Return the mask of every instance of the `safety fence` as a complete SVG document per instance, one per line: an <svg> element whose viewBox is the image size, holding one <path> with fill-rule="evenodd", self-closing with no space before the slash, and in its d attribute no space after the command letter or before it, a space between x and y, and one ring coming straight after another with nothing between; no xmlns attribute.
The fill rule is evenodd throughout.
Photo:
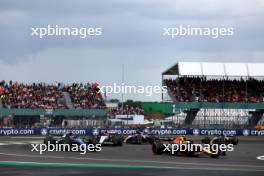
<svg viewBox="0 0 264 176"><path fill-rule="evenodd" d="M39 116L43 115L58 116L106 116L107 112L107 110L105 109L17 109L13 108L13 109L4 108L0 108L0 115L3 116L15 115L16 116Z"/></svg>

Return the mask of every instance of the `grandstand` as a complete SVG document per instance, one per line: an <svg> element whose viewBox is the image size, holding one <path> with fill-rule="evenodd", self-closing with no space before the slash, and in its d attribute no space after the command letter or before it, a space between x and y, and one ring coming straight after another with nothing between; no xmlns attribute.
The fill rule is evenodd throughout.
<svg viewBox="0 0 264 176"><path fill-rule="evenodd" d="M99 85L96 83L89 83L85 84L79 83L74 83L69 85L65 85L62 83L49 84L43 83L37 83L27 84L10 81L0 81L0 116L2 120L0 125L5 126L7 122L8 126L25 127L31 127L37 124L41 126L62 126L60 125L69 126L68 122L72 122L76 126L85 126L94 125L100 121L97 120L105 120L106 114L107 113L105 103L102 96L99 91Z"/></svg>
<svg viewBox="0 0 264 176"><path fill-rule="evenodd" d="M174 122L180 124L185 127L203 127L207 128L214 127L236 128L253 127L257 125L259 121L263 118L264 108L264 63L225 63L193 62L179 62L162 73L162 84L168 87L168 91L167 95L163 94L162 97L163 101L173 102L174 111Z"/></svg>

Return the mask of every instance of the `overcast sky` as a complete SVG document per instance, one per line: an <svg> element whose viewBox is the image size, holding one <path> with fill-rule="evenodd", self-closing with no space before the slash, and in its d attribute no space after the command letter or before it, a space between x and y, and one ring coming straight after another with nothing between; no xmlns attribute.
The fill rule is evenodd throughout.
<svg viewBox="0 0 264 176"><path fill-rule="evenodd" d="M238 62L263 62L264 56L264 0L223 0L219 1L207 0L170 0L162 0L158 1L150 0L121 0L89 1L85 0L79 1L68 1L62 0L58 1L48 0L43 1L29 0L25 1L17 0L0 0L0 79L28 82L52 82L56 81L71 82L99 82L102 86L121 82L122 64L125 68L125 83L131 85L161 85L161 73L178 61L206 61L223 62L227 61ZM216 39L190 36L171 39L162 36L164 27L175 27L181 24L204 27L234 27L234 36L223 37ZM31 27L44 27L55 24L65 27L103 27L103 36L81 39L77 37L50 37L41 39L31 36ZM160 100L160 94L149 97L138 95L125 95L125 98L130 98L151 101Z"/></svg>

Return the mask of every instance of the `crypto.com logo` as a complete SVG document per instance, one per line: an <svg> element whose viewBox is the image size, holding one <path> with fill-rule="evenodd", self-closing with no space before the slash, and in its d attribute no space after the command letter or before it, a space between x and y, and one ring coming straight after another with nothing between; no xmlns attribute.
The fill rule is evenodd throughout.
<svg viewBox="0 0 264 176"><path fill-rule="evenodd" d="M46 128L42 128L41 130L41 134L44 136L48 134L48 130Z"/></svg>

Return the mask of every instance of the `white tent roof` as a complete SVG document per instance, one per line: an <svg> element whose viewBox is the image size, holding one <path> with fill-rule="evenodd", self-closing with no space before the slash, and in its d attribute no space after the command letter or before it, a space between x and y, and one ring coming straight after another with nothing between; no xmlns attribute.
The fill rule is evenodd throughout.
<svg viewBox="0 0 264 176"><path fill-rule="evenodd" d="M225 75L225 70L222 63L203 63L202 66L202 68L206 68L207 69L202 69L203 71L203 75L207 75L210 76L208 75L212 76Z"/></svg>
<svg viewBox="0 0 264 176"><path fill-rule="evenodd" d="M264 76L264 63L249 63L248 65L249 75L254 76Z"/></svg>
<svg viewBox="0 0 264 176"><path fill-rule="evenodd" d="M192 76L241 76L260 77L264 77L264 63L227 63L205 62L180 62L175 65L163 73L164 75L168 74L169 75L173 75Z"/></svg>
<svg viewBox="0 0 264 176"><path fill-rule="evenodd" d="M202 72L200 63L191 62L187 63L181 62L178 64L180 74L183 75L202 75Z"/></svg>

